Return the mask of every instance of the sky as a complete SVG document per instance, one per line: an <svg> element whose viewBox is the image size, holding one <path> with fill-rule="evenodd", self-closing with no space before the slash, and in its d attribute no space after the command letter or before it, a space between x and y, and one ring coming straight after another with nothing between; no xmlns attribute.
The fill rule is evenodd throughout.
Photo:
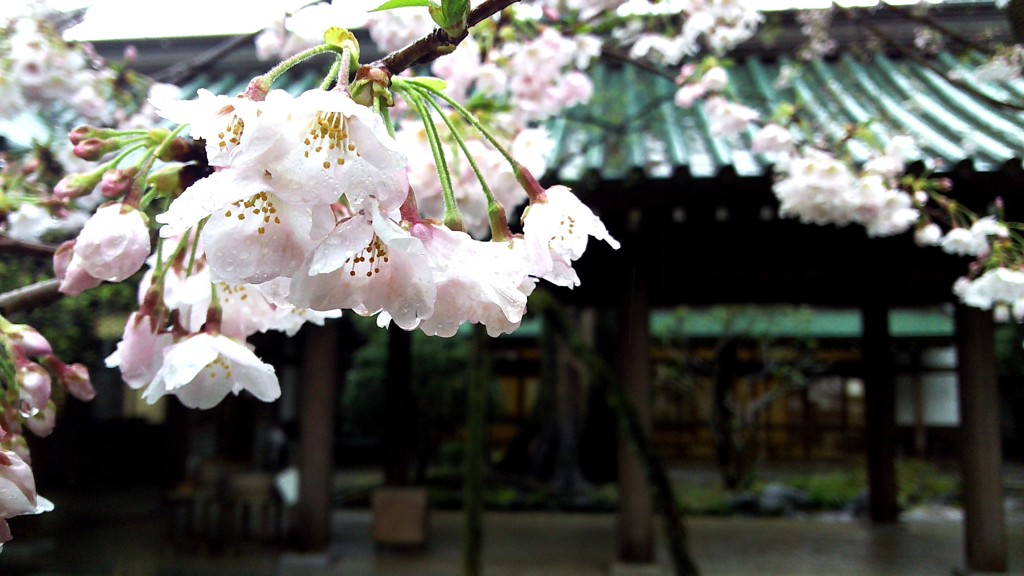
<svg viewBox="0 0 1024 576"><path fill-rule="evenodd" d="M243 34L258 31L282 17L285 12L310 2L310 0L276 0L269 2L254 0L175 0L171 2L153 2L134 0L47 0L50 6L60 9L89 8L84 22L68 32L67 39L94 41L100 40ZM748 0L753 6L766 11L799 8L824 8L832 5L832 0ZM40 0L0 0L0 19L23 10L26 5L38 5ZM334 0L336 5L342 2L352 6L354 13L361 13L380 4L384 0ZM844 6L875 6L880 0L836 0L836 4ZM942 0L885 0L887 4L900 5L915 4L919 2L936 3ZM359 25L337 22L332 25L355 27Z"/></svg>

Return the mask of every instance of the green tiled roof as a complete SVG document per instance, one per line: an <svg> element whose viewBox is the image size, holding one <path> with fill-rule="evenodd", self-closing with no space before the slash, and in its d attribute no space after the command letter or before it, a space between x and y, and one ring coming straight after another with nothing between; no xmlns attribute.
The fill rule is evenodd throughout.
<svg viewBox="0 0 1024 576"><path fill-rule="evenodd" d="M944 52L928 61L929 65L875 53L866 61L847 54L833 61L808 63L752 56L742 59L730 70L735 100L759 110L768 119L781 102L797 103L800 117L817 133L834 142L842 139L850 126L868 122L869 130L882 145L894 135L909 134L922 146L923 160L941 172L969 159L979 171L995 170L1024 151L1024 113L995 105L981 96L1024 105L1024 81L981 83L972 71L982 61L976 56L959 57ZM551 123L558 147L553 164L556 179L570 183L583 180L589 173L604 180L619 180L639 174L656 179L681 174L697 178L711 178L728 169L743 177L764 175L770 168L770 159L750 152L751 132L727 139L711 136L702 105L685 110L672 103L676 85L669 79L629 65L606 65L593 68L595 94L589 105L575 108ZM846 149L858 161L866 160L868 151L856 141ZM978 91L973 94L944 77L951 73ZM781 71L788 71L788 81L780 81Z"/></svg>

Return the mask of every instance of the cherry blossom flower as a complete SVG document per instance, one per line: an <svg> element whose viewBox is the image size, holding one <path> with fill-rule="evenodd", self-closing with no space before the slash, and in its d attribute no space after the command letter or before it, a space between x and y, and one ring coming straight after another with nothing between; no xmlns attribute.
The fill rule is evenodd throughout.
<svg viewBox="0 0 1024 576"><path fill-rule="evenodd" d="M704 109L708 116L709 132L715 136L723 136L737 133L746 130L752 121L756 120L759 116L758 112L746 106L729 101L721 97L716 96L709 98L705 101Z"/></svg>
<svg viewBox="0 0 1024 576"><path fill-rule="evenodd" d="M282 276L291 276L312 250L335 225L333 210L328 205L298 206L282 202L272 192L262 191L245 200L239 200L212 214L203 229L202 236L207 262L210 266L212 279L233 284L246 283L260 283Z"/></svg>
<svg viewBox="0 0 1024 576"><path fill-rule="evenodd" d="M10 338L13 344L19 347L27 356L41 356L53 353L52 348L48 340L32 327L25 324L11 324L6 326L2 330L3 334ZM0 435L0 440L2 440L2 435Z"/></svg>
<svg viewBox="0 0 1024 576"><path fill-rule="evenodd" d="M751 147L752 152L759 153L788 153L794 150L794 141L792 133L787 129L775 123L769 123L758 130L753 137Z"/></svg>
<svg viewBox="0 0 1024 576"><path fill-rule="evenodd" d="M956 255L964 255L979 256L989 253L989 236L1004 238L1008 236L1009 232L1005 225L999 222L993 217L985 217L979 219L968 229L961 227L956 227L950 230L941 241L941 247L945 252Z"/></svg>
<svg viewBox="0 0 1024 576"><path fill-rule="evenodd" d="M986 310L991 309L999 303L1012 305L1024 298L1024 271L998 267L987 271L975 279L960 278L954 285L954 292L964 304Z"/></svg>
<svg viewBox="0 0 1024 576"><path fill-rule="evenodd" d="M230 285L225 283L216 283L216 292L221 313L220 328L220 333L237 339L242 340L255 333L268 331L276 316L275 307L256 286L249 284Z"/></svg>
<svg viewBox="0 0 1024 576"><path fill-rule="evenodd" d="M413 226L411 233L422 241L430 263L437 292L433 313L419 323L419 329L428 335L451 337L458 331L459 326L466 322L483 324L491 336L512 332L519 326L526 309L527 298L534 288L535 282L528 274L525 255L518 245L507 242L482 242L474 240L466 233L453 231L441 225L423 223Z"/></svg>
<svg viewBox="0 0 1024 576"><path fill-rule="evenodd" d="M373 196L384 211L398 208L407 197L406 158L388 132L381 117L368 108L355 102L346 93L313 89L294 97L281 90L272 90L263 106L265 134L260 135L271 143L270 148L254 162L273 179L273 190L283 201L298 204L333 204L344 194L351 203L357 204Z"/></svg>
<svg viewBox="0 0 1024 576"><path fill-rule="evenodd" d="M259 104L247 98L213 94L208 90L200 88L197 92L197 98L188 100L168 98L166 94L153 97L149 100L158 115L173 122L190 125L190 135L194 138L204 140L209 163L213 166L226 166L231 164L231 158L240 145L247 130L252 130L259 117ZM245 138L247 145L266 146L270 143L256 138Z"/></svg>
<svg viewBox="0 0 1024 576"><path fill-rule="evenodd" d="M280 387L273 367L263 362L245 345L229 337L220 334L200 333L185 338L169 346L164 352L162 365L142 395L151 404L167 394L176 395L182 403L189 407L205 409L215 406L229 393L238 394L245 389L258 399L268 402L280 397Z"/></svg>
<svg viewBox="0 0 1024 576"><path fill-rule="evenodd" d="M42 438L49 436L53 432L56 421L56 406L51 399L41 410L34 410L30 417L26 418L24 422L25 427L36 436Z"/></svg>
<svg viewBox="0 0 1024 576"><path fill-rule="evenodd" d="M420 319L432 314L436 290L432 273L421 240L375 209L375 203L369 202L360 213L339 223L315 251L302 270L293 277L289 298L295 306L317 310L352 309L365 315L385 311L403 330L415 328Z"/></svg>
<svg viewBox="0 0 1024 576"><path fill-rule="evenodd" d="M163 351L174 341L171 333L159 333L155 318L133 311L126 323L122 339L118 342L116 350L105 359L105 365L109 368L119 367L124 382L134 389L142 388L151 382L163 363Z"/></svg>
<svg viewBox="0 0 1024 576"><path fill-rule="evenodd" d="M79 265L80 259L74 255L75 240L64 242L55 252L53 261L55 276L62 282L58 289L61 293L72 296L100 285L102 280L89 274Z"/></svg>
<svg viewBox="0 0 1024 576"><path fill-rule="evenodd" d="M572 268L572 262L580 258L586 249L589 237L605 241L615 250L621 246L609 233L599 218L565 186L553 186L545 191L543 197L533 202L527 209L523 219L523 226L526 249L530 257L530 274L561 286L574 287L580 284L578 276Z"/></svg>
<svg viewBox="0 0 1024 576"><path fill-rule="evenodd" d="M940 245L946 253L957 255L980 255L988 252L989 248L987 238L973 234L970 229L959 227L950 229L941 240Z"/></svg>

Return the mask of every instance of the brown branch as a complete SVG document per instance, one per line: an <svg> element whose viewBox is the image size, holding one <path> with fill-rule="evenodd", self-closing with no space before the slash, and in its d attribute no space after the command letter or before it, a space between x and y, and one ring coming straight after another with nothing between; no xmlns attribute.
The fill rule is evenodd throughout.
<svg viewBox="0 0 1024 576"><path fill-rule="evenodd" d="M601 52L601 56L608 60L612 60L631 65L643 70L670 80L675 81L678 75L678 71L674 73L666 67L655 64L651 62L633 57L615 48L604 47Z"/></svg>
<svg viewBox="0 0 1024 576"><path fill-rule="evenodd" d="M0 254L9 253L46 257L52 257L58 246L33 242L20 241L8 238L0 238Z"/></svg>
<svg viewBox="0 0 1024 576"><path fill-rule="evenodd" d="M456 39L440 28L436 28L429 34L400 50L394 52L367 66L371 68L383 68L393 75L398 74L414 66L428 63L445 54L460 43L468 34L468 29L480 23L520 0L486 0L470 12L467 19L467 32Z"/></svg>
<svg viewBox="0 0 1024 576"><path fill-rule="evenodd" d="M58 300L62 296L58 290L61 282L56 279L42 281L0 294L0 312L6 314L47 305Z"/></svg>

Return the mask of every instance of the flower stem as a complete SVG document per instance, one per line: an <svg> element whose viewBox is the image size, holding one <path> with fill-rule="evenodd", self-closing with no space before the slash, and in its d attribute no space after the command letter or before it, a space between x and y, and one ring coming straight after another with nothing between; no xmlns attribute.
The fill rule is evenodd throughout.
<svg viewBox="0 0 1024 576"><path fill-rule="evenodd" d="M443 195L445 207L444 222L446 226L453 230L463 231L462 217L453 191L450 172L444 154L442 143L430 111L424 103L423 98L417 91L411 89L403 91L408 100L422 120L434 158Z"/></svg>
<svg viewBox="0 0 1024 576"><path fill-rule="evenodd" d="M182 124L172 131L155 147L151 149L140 163L140 168L136 177L140 183L146 182L156 160L162 155L173 140L183 131L187 124ZM144 194L142 198L138 200L138 207L143 210L151 203L155 196L154 190ZM128 197L125 202L130 205L136 205L133 201L142 193L143 187L141 184L135 187Z"/></svg>
<svg viewBox="0 0 1024 576"><path fill-rule="evenodd" d="M480 120L467 109L442 91L426 82L421 82L416 78L395 78L394 81L396 89L403 85L412 85L413 90L435 96L442 99L461 115L475 128L479 131L484 138L508 161L513 171L515 178L530 196L531 200L534 199L536 190L528 184L529 180L525 176L523 167L517 162L510 152L497 138L491 131L486 128Z"/></svg>
<svg viewBox="0 0 1024 576"><path fill-rule="evenodd" d="M262 101L275 81L283 74L296 65L315 56L327 53L344 54L344 49L330 44L321 44L298 53L280 62L264 74L253 79L245 92L247 96L256 101Z"/></svg>
<svg viewBox="0 0 1024 576"><path fill-rule="evenodd" d="M485 177L468 148L460 131L453 121L445 113L438 103L431 98L429 94L424 94L424 100L437 111L445 123L456 142L468 161L481 186L483 192L488 203L488 214L492 240L506 241L513 237L507 222L507 217L503 206L494 196L486 181Z"/></svg>
<svg viewBox="0 0 1024 576"><path fill-rule="evenodd" d="M209 220L209 216L199 221L195 230L195 234L191 248L188 263L186 270L186 277L191 276L193 271L200 235L205 225Z"/></svg>
<svg viewBox="0 0 1024 576"><path fill-rule="evenodd" d="M340 82L338 87L340 88L341 72L342 64L341 66L342 58L340 55L336 60L320 85L320 90L329 90L336 79Z"/></svg>

